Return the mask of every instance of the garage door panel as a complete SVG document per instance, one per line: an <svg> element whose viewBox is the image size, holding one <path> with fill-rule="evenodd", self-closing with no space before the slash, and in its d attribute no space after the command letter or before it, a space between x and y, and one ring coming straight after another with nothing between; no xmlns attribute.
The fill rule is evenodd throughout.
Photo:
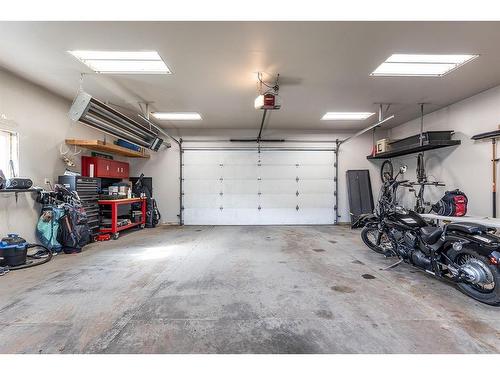
<svg viewBox="0 0 500 375"><path fill-rule="evenodd" d="M331 224L335 219L334 211L330 209L282 209L262 208L260 211L256 209L225 209L221 210L207 209L184 209L184 215L185 221L191 225L206 225L209 219L211 225L274 225L278 224L287 225L294 225Z"/></svg>
<svg viewBox="0 0 500 375"><path fill-rule="evenodd" d="M272 180L277 179L287 179L294 180L299 174L299 169L294 166L286 166L264 165L258 168L259 177L264 180L268 179ZM276 174L278 168L279 170L279 175Z"/></svg>
<svg viewBox="0 0 500 375"><path fill-rule="evenodd" d="M257 160L259 160L258 153L255 151L222 151L217 153L221 154L220 155L220 159L224 166L230 165L239 166L249 164L257 163Z"/></svg>
<svg viewBox="0 0 500 375"><path fill-rule="evenodd" d="M224 194L222 198L221 203L225 210L227 208L235 209L242 208L240 209L248 208L257 209L258 205L258 198L257 194L234 194L228 195L230 194Z"/></svg>
<svg viewBox="0 0 500 375"><path fill-rule="evenodd" d="M183 152L183 162L185 166L192 166L203 165L218 166L223 160L223 155L215 152L209 151L199 151L195 152Z"/></svg>
<svg viewBox="0 0 500 375"><path fill-rule="evenodd" d="M241 208L234 209L233 207L229 209L224 209L224 213L225 217L224 221L224 225L233 225L237 224L242 225L259 225L259 212L257 208L245 208L241 209Z"/></svg>
<svg viewBox="0 0 500 375"><path fill-rule="evenodd" d="M212 180L217 181L223 176L223 172L220 167L195 165L193 166L189 165L185 165L184 169L183 178L186 180Z"/></svg>
<svg viewBox="0 0 500 375"><path fill-rule="evenodd" d="M223 208L222 210L218 209L185 209L184 216L185 223L191 225L207 225L207 221L211 225L260 225L259 211L255 208L249 209L237 209Z"/></svg>
<svg viewBox="0 0 500 375"><path fill-rule="evenodd" d="M250 194L257 195L259 190L258 183L257 179L247 180L223 180L222 189L225 195L236 194Z"/></svg>
<svg viewBox="0 0 500 375"><path fill-rule="evenodd" d="M185 179L183 185L183 192L186 197L195 194L217 194L221 192L221 184L213 181L215 180L189 180Z"/></svg>
<svg viewBox="0 0 500 375"><path fill-rule="evenodd" d="M302 167L298 168L297 173L298 176L301 180L306 179L314 179L323 180L328 179L333 180L335 176L335 170L333 166L327 165L317 165L312 167Z"/></svg>
<svg viewBox="0 0 500 375"><path fill-rule="evenodd" d="M238 165L237 166L233 165L225 165L221 169L221 173L223 177L230 179L255 179L256 181L259 172L257 164Z"/></svg>
<svg viewBox="0 0 500 375"><path fill-rule="evenodd" d="M252 151L186 151L185 155L184 170L184 220L185 224L242 225L300 224L334 224L335 216L334 206L335 198L334 191L335 187L333 162L334 158L333 152L303 151L263 151L259 154Z"/></svg>
<svg viewBox="0 0 500 375"><path fill-rule="evenodd" d="M222 204L221 202L221 198L219 194L199 194L187 195L185 194L183 198L183 203L184 207L197 208L211 208L218 207Z"/></svg>
<svg viewBox="0 0 500 375"><path fill-rule="evenodd" d="M260 222L259 224L264 225L269 225L278 223L283 225L302 224L300 216L294 208L282 209L284 208L272 208L266 207L261 209Z"/></svg>
<svg viewBox="0 0 500 375"><path fill-rule="evenodd" d="M335 211L331 208L300 208L299 211L301 219L301 224L332 224L335 220Z"/></svg>
<svg viewBox="0 0 500 375"><path fill-rule="evenodd" d="M263 208L260 210L259 225L272 225L278 223L284 225L301 225L324 224L331 224L335 219L334 211L330 209L302 209L296 210L295 208L283 209Z"/></svg>
<svg viewBox="0 0 500 375"><path fill-rule="evenodd" d="M208 223L212 225L224 225L223 221L224 217L220 210L215 209L211 208L185 208L183 211L184 220L185 224L194 225L207 225Z"/></svg>
<svg viewBox="0 0 500 375"><path fill-rule="evenodd" d="M260 190L262 194L281 194L281 193L285 194L296 193L298 185L296 181L292 179L285 180L283 179L275 179L273 180L263 180L259 182Z"/></svg>
<svg viewBox="0 0 500 375"><path fill-rule="evenodd" d="M312 194L330 194L330 195L334 192L335 188L335 180L324 179L322 180L300 180L297 186L299 193Z"/></svg>
<svg viewBox="0 0 500 375"><path fill-rule="evenodd" d="M264 193L260 195L259 203L262 207L267 208L281 208L285 209L290 208L295 208L297 204L297 197L295 193L289 194L264 194Z"/></svg>
<svg viewBox="0 0 500 375"><path fill-rule="evenodd" d="M297 198L297 203L299 207L318 208L328 208L333 209L335 202L335 198L328 194L300 194Z"/></svg>
<svg viewBox="0 0 500 375"><path fill-rule="evenodd" d="M325 164L333 164L334 160L333 152L293 151L288 152L284 151L266 151L261 153L261 160L263 164L280 164L284 165L297 164L302 165Z"/></svg>

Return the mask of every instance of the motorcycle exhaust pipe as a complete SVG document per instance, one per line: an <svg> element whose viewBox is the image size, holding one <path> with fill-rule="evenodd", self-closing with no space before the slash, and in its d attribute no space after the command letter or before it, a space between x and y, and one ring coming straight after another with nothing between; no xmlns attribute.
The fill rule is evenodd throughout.
<svg viewBox="0 0 500 375"><path fill-rule="evenodd" d="M411 255L411 259L413 264L426 270L431 270L432 268L431 261L424 253L419 250L414 250Z"/></svg>

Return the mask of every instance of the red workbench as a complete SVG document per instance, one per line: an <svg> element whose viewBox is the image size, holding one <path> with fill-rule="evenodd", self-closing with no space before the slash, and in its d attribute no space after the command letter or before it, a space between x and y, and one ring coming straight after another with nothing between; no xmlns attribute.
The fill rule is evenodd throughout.
<svg viewBox="0 0 500 375"><path fill-rule="evenodd" d="M113 238L113 239L117 239L120 231L134 227L139 226L142 228L144 228L146 221L146 198L131 198L129 199L101 200L98 201L98 205L103 206L107 205L111 206L111 217L112 223L111 228L100 228L100 233L111 233ZM134 223L122 226L118 226L118 219L117 214L119 205L129 205L137 202L141 203L142 218L140 222Z"/></svg>

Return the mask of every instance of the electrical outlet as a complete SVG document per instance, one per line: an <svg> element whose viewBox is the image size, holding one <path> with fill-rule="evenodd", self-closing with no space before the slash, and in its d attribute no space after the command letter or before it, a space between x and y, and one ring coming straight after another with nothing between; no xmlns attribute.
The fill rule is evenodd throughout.
<svg viewBox="0 0 500 375"><path fill-rule="evenodd" d="M45 178L44 181L45 184L47 185L51 184L51 180L49 178Z"/></svg>

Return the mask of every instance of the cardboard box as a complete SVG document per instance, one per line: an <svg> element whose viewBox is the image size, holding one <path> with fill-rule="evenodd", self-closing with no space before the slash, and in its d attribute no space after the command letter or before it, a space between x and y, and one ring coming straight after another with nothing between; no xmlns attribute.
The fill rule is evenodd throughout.
<svg viewBox="0 0 500 375"><path fill-rule="evenodd" d="M390 140L388 139L381 139L377 141L376 146L376 154L377 154L389 151L390 150L390 146L389 144Z"/></svg>

